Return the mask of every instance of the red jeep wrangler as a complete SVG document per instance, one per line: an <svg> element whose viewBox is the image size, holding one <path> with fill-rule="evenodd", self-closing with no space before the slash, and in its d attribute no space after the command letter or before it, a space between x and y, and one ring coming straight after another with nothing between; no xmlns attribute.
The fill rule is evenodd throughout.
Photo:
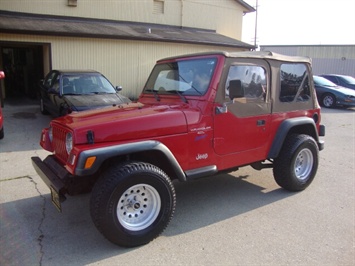
<svg viewBox="0 0 355 266"><path fill-rule="evenodd" d="M110 107L103 109L70 114L52 121L49 128L43 129L40 144L44 149L53 153L42 161L39 157L32 157L33 165L39 175L51 190L52 202L60 210L66 194L71 195L92 191L90 206L91 218L98 229L109 241L122 246L137 246L147 243L158 236L167 226L174 213L176 198L172 180L187 181L228 171L234 171L239 167L249 165L258 170L272 167L275 180L282 187L291 191L301 191L311 183L317 171L319 150L323 149L325 143L318 138L325 135L325 127L320 124L320 110L314 89L310 59L302 57L290 57L267 52L211 52L160 59L151 73L137 102Z"/></svg>

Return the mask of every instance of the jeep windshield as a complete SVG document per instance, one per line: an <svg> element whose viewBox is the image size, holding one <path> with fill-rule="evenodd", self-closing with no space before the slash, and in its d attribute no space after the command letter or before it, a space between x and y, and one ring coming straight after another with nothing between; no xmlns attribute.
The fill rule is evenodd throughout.
<svg viewBox="0 0 355 266"><path fill-rule="evenodd" d="M204 95L207 91L216 66L217 60L216 58L204 58L202 59L197 59L185 60L176 62L159 64L155 66L144 88L143 93L151 93L155 95L170 94L176 94L186 96L195 96Z"/></svg>

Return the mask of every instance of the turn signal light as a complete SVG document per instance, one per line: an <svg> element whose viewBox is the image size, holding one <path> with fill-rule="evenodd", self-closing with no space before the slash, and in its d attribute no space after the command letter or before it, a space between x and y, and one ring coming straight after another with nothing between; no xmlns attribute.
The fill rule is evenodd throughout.
<svg viewBox="0 0 355 266"><path fill-rule="evenodd" d="M93 157L89 157L86 159L85 166L84 168L87 169L91 168L94 163L96 159L96 156L91 156Z"/></svg>

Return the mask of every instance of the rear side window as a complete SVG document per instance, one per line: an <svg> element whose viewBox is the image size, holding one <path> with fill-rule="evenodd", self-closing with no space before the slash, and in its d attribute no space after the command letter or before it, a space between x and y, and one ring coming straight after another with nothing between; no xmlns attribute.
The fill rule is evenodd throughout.
<svg viewBox="0 0 355 266"><path fill-rule="evenodd" d="M311 98L310 93L309 76L307 68L305 64L299 63L293 64L282 64L280 70L281 87L279 97L280 102L295 102L293 101L300 102L307 101Z"/></svg>
<svg viewBox="0 0 355 266"><path fill-rule="evenodd" d="M330 76L326 76L326 78L336 84L340 84L339 83L336 77Z"/></svg>

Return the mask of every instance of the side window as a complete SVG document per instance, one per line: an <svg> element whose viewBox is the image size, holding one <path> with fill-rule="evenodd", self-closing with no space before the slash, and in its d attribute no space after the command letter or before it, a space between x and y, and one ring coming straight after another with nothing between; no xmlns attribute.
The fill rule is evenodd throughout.
<svg viewBox="0 0 355 266"><path fill-rule="evenodd" d="M339 82L336 77L331 76L327 76L327 79L336 84L339 84Z"/></svg>
<svg viewBox="0 0 355 266"><path fill-rule="evenodd" d="M229 70L228 75L225 86L225 92L226 98L230 98L232 100L246 103L265 102L266 97L267 87L266 71L263 67L259 66L251 65L232 65Z"/></svg>
<svg viewBox="0 0 355 266"><path fill-rule="evenodd" d="M52 89L56 91L58 94L59 92L60 85L59 80L59 75L57 75L53 78L52 83Z"/></svg>
<svg viewBox="0 0 355 266"><path fill-rule="evenodd" d="M299 63L294 64L282 64L280 69L281 87L279 97L280 102L302 102L307 101L311 98L310 95L310 88L307 68L305 64Z"/></svg>

